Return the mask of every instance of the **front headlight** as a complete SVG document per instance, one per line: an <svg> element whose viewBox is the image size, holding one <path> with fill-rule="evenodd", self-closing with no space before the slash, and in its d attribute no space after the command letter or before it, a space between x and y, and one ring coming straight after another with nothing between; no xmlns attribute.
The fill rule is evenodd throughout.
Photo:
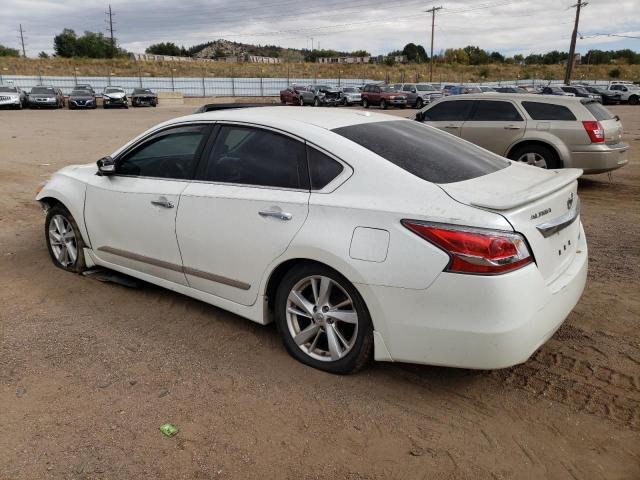
<svg viewBox="0 0 640 480"><path fill-rule="evenodd" d="M390 96L389 98L392 100L396 99L396 96Z"/></svg>

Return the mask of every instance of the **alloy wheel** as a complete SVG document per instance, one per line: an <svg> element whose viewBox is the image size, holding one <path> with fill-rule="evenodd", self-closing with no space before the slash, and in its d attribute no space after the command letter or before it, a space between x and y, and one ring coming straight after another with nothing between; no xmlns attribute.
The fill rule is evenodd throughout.
<svg viewBox="0 0 640 480"><path fill-rule="evenodd" d="M546 159L538 153L533 152L529 152L522 155L516 160L524 163L534 166L542 168L548 168Z"/></svg>
<svg viewBox="0 0 640 480"><path fill-rule="evenodd" d="M72 225L63 215L53 215L49 224L49 241L53 255L58 263L64 267L71 267L76 263L78 256L78 246L76 237Z"/></svg>
<svg viewBox="0 0 640 480"><path fill-rule="evenodd" d="M294 342L303 353L316 360L327 362L335 361L345 357L353 348L358 336L358 315L352 298L338 282L326 276L314 275L302 279L295 284L289 293L286 304L286 323L290 335Z"/></svg>

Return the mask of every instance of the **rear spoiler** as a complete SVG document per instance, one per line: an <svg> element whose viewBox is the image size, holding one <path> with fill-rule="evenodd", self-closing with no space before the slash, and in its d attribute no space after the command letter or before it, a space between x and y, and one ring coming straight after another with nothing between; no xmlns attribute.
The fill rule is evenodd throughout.
<svg viewBox="0 0 640 480"><path fill-rule="evenodd" d="M470 201L473 206L495 210L509 210L527 204L544 197L562 188L576 180L582 175L583 171L579 169L570 168L553 171L554 175L553 177L531 185L525 189L515 192L507 197L497 195L487 192ZM480 192L475 192L476 196Z"/></svg>
<svg viewBox="0 0 640 480"><path fill-rule="evenodd" d="M222 110L237 109L247 108L266 107L281 106L281 104L271 103L227 103L213 104L204 104L193 113L203 113Z"/></svg>

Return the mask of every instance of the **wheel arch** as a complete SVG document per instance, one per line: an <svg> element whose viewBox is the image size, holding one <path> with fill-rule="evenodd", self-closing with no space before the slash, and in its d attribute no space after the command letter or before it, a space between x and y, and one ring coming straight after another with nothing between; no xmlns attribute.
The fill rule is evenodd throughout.
<svg viewBox="0 0 640 480"><path fill-rule="evenodd" d="M74 186L79 186L80 182L71 182L71 189L68 184L66 187L60 184L65 181L55 175L37 196L36 199L43 209L47 210L56 205L60 205L70 212L74 219L82 235L85 246L90 248L91 245L88 233L86 229L84 218L84 207L86 184L81 184L85 188L74 188Z"/></svg>
<svg viewBox="0 0 640 480"><path fill-rule="evenodd" d="M561 152L557 146L552 143L545 140L537 139L521 139L517 141L517 142L510 146L505 156L508 158L512 159L511 156L515 150L524 146L534 145L541 146L552 149L551 150L555 153L560 165L560 168L567 166L567 161L568 157L566 156L565 152Z"/></svg>

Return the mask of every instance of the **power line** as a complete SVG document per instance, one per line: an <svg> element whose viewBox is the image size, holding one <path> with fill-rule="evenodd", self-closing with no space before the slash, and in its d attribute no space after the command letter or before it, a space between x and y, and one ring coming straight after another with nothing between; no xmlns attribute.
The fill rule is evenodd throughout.
<svg viewBox="0 0 640 480"><path fill-rule="evenodd" d="M436 11L440 10L444 7L440 6L438 7L433 7L430 9L426 10L426 13L431 13L432 17L431 28L431 37L430 56L429 77L429 81L432 82L433 80L433 51L434 43L435 21L435 15Z"/></svg>
<svg viewBox="0 0 640 480"><path fill-rule="evenodd" d="M576 40L578 32L579 20L581 8L588 5L588 3L581 0L577 0L579 2L571 6L576 8L576 11L574 27L571 38L569 55L566 68L564 82L567 86L570 84L573 67L575 60L575 52Z"/></svg>

